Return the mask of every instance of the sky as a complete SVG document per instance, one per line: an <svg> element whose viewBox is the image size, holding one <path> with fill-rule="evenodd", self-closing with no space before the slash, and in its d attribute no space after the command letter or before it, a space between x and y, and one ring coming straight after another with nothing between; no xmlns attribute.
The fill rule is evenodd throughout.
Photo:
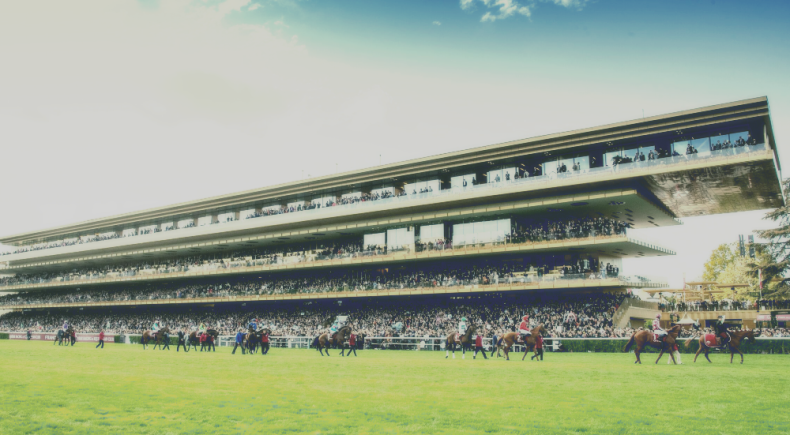
<svg viewBox="0 0 790 435"><path fill-rule="evenodd" d="M0 234L8 235L163 205L419 157L760 96L768 96L781 162L787 168L790 151L783 143L790 114L790 27L790 1L670 1L546 0L366 1L290 0L48 1L0 2L0 189L4 213L0 213ZM678 253L675 257L626 261L624 272L668 277L673 286L702 273L702 265L714 247L772 223L763 220L764 211L686 219L683 227L634 231L635 238L654 240Z"/></svg>

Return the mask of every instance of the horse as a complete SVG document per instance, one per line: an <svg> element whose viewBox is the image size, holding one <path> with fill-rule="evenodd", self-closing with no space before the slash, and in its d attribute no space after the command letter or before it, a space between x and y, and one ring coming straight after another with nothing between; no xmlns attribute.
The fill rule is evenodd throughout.
<svg viewBox="0 0 790 435"><path fill-rule="evenodd" d="M755 340L755 335L753 330L744 330L742 331L735 331L729 332L731 339L727 345L731 354L731 364L733 361L735 351L740 354L741 360L741 364L743 364L744 358L743 354L739 349L742 340L746 339ZM720 338L715 336L715 334L703 334L698 338L699 342L699 348L695 355L694 362L696 362L698 356L704 349L704 356L711 364L712 362L709 357L709 353L712 348L717 348L721 347L720 342ZM685 347L689 347L690 343L697 337L691 337L684 343ZM711 343L713 338L716 340L715 345Z"/></svg>
<svg viewBox="0 0 790 435"><path fill-rule="evenodd" d="M150 331L145 331L142 335L141 339L141 343L145 351L147 345L149 341L153 339L155 344L154 345L154 350L157 347L162 345L162 341L164 338L164 334L170 332L169 328L165 327L156 332L156 334L152 336Z"/></svg>
<svg viewBox="0 0 790 435"><path fill-rule="evenodd" d="M497 358L500 357L500 350L503 350L505 355L506 360L509 360L509 355L510 349L514 344L519 343L520 333L516 332L511 332L503 334L499 339L498 342L493 344L495 345ZM523 360L529 350L534 348L536 344L535 336L547 333L543 325L540 324L531 330L532 335L527 337L525 341L521 342L525 347ZM494 351L492 348L491 356L493 357Z"/></svg>
<svg viewBox="0 0 790 435"><path fill-rule="evenodd" d="M328 333L324 333L320 335L313 340L313 344L321 354L323 357L323 349L326 349L326 355L329 356L329 351L330 346L336 346L341 345L347 341L352 332L351 326L347 325L342 327L334 334L330 338Z"/></svg>
<svg viewBox="0 0 790 435"><path fill-rule="evenodd" d="M192 331L186 341L186 346L188 350L190 346L194 346L197 351L197 345L200 341L199 342L199 337L196 331ZM213 329L206 330L206 334L212 336L216 342L219 335L219 332Z"/></svg>
<svg viewBox="0 0 790 435"><path fill-rule="evenodd" d="M261 339L261 335L253 329L249 329L247 334L245 334L244 338L246 342L246 346L249 354L251 355L257 350L258 344Z"/></svg>
<svg viewBox="0 0 790 435"><path fill-rule="evenodd" d="M476 332L476 328L474 325L470 325L467 329L465 334L461 336L459 341L456 338L457 334L453 333L449 334L446 339L446 355L445 359L449 357L449 352L452 351L453 352L452 356L454 360L455 358L454 354L457 345L460 345L462 349L462 359L465 359L465 352L468 348L471 352L473 334Z"/></svg>
<svg viewBox="0 0 790 435"><path fill-rule="evenodd" d="M66 339L67 341L67 346L72 339L72 333L74 330L72 326L70 326L65 330L58 330L56 337L53 343L53 346L56 342L59 345L63 345L63 340Z"/></svg>
<svg viewBox="0 0 790 435"><path fill-rule="evenodd" d="M646 346L661 350L656 363L657 364L665 352L668 350L673 363L677 364L672 351L677 341L678 336L681 330L681 325L676 325L665 331L668 332L660 343L654 340L655 334L648 330L643 330L635 332L630 338L622 352L628 352L632 346L636 345L635 350L636 359L635 364L641 364L640 354Z"/></svg>

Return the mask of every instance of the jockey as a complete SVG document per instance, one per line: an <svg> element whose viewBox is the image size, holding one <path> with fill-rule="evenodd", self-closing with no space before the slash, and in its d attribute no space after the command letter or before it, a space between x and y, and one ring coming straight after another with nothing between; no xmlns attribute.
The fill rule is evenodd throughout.
<svg viewBox="0 0 790 435"><path fill-rule="evenodd" d="M159 322L160 321L156 320L151 327L151 332L152 334L156 334L159 331L160 327Z"/></svg>
<svg viewBox="0 0 790 435"><path fill-rule="evenodd" d="M253 331L257 331L258 325L257 319L253 319L255 318L251 319L249 324L248 327L249 329Z"/></svg>
<svg viewBox="0 0 790 435"><path fill-rule="evenodd" d="M660 321L661 317L661 313L657 313L652 325L653 327L654 332L657 341L663 341L664 336L666 336L667 332L661 328Z"/></svg>
<svg viewBox="0 0 790 435"><path fill-rule="evenodd" d="M332 338L338 332L339 328L339 322L337 321L335 321L330 328L329 333L329 337Z"/></svg>
<svg viewBox="0 0 790 435"><path fill-rule="evenodd" d="M207 328L205 324L206 323L201 322L199 326L199 330L200 334L198 335L202 335L205 332Z"/></svg>
<svg viewBox="0 0 790 435"><path fill-rule="evenodd" d="M522 321L519 326L519 332L521 336L522 341L524 341L527 337L531 336L531 332L529 328L530 323L529 320L529 316L525 314L522 318Z"/></svg>
<svg viewBox="0 0 790 435"><path fill-rule="evenodd" d="M466 333L467 329L467 318L462 316L461 320L458 325L458 329L459 335L463 336Z"/></svg>
<svg viewBox="0 0 790 435"><path fill-rule="evenodd" d="M64 321L64 323L62 329L64 331L68 330L68 328L69 326L67 321Z"/></svg>
<svg viewBox="0 0 790 435"><path fill-rule="evenodd" d="M725 315L720 315L717 320L714 326L715 331L717 335L721 338L721 347L725 347L730 341L730 337L728 329L729 325L725 323L726 318Z"/></svg>

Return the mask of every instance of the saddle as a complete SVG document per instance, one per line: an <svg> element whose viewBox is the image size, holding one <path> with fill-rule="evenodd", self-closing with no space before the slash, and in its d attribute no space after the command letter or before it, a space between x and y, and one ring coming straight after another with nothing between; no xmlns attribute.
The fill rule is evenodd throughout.
<svg viewBox="0 0 790 435"><path fill-rule="evenodd" d="M662 335L661 335L654 333L653 334L653 341L656 343L663 343L665 340L667 336L666 334Z"/></svg>
<svg viewBox="0 0 790 435"><path fill-rule="evenodd" d="M456 333L455 337L455 341L457 342L461 342L461 337L463 336L459 333Z"/></svg>
<svg viewBox="0 0 790 435"><path fill-rule="evenodd" d="M709 333L704 335L704 342L706 346L711 347L719 347L723 346L722 341L722 337L717 336L716 334Z"/></svg>

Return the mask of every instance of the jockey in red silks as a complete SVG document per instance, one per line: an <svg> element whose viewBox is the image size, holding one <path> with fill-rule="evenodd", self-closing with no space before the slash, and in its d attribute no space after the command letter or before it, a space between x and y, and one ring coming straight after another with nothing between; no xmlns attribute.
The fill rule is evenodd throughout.
<svg viewBox="0 0 790 435"><path fill-rule="evenodd" d="M652 325L655 336L657 341L662 341L664 337L667 333L666 331L662 329L660 324L661 314L657 313Z"/></svg>
<svg viewBox="0 0 790 435"><path fill-rule="evenodd" d="M529 328L529 318L528 314L523 316L522 321L519 327L519 332L521 336L522 341L526 340L526 336L527 337L531 336L531 332Z"/></svg>

